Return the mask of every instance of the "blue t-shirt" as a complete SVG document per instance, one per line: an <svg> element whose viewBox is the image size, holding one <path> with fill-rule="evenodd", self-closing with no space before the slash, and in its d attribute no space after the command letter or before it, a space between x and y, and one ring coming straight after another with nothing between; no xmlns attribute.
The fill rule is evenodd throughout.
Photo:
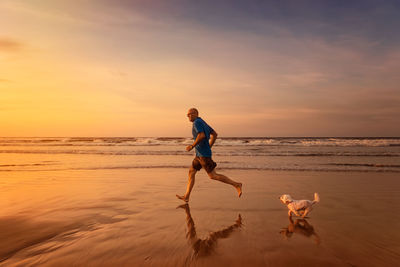
<svg viewBox="0 0 400 267"><path fill-rule="evenodd" d="M206 122L199 117L193 122L192 132L194 140L196 140L198 134L204 131L205 137L200 143L195 146L196 154L196 156L201 157L211 157L212 154L211 149L209 144L210 134L210 133L214 131Z"/></svg>

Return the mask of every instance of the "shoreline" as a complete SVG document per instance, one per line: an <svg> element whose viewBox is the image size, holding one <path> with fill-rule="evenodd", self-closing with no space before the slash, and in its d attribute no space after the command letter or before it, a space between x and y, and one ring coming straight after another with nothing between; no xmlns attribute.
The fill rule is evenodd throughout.
<svg viewBox="0 0 400 267"><path fill-rule="evenodd" d="M344 173L399 173L400 169L398 170L355 170L353 169L349 170L321 169L298 169L260 168L255 167L253 168L249 167L249 168L222 167L218 167L218 170L223 171L248 171L285 172L311 172L309 173L318 172L316 173L322 172L333 173L331 172ZM138 167L132 166L128 167L122 166L114 166L98 168L79 168L57 169L34 169L26 170L22 169L18 170L0 169L0 172L54 172L77 171L82 171L121 170L148 170L173 169L177 169L181 170L184 169L188 169L188 165L180 166L158 166ZM380 167L379 165L375 167Z"/></svg>

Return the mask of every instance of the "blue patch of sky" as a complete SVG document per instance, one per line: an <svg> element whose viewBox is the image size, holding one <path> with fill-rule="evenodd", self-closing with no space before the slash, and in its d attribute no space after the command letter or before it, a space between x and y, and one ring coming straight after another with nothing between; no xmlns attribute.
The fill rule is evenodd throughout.
<svg viewBox="0 0 400 267"><path fill-rule="evenodd" d="M250 32L263 35L276 34L274 26L282 28L288 31L295 37L306 37L317 36L332 41L350 36L364 38L370 40L377 40L381 46L390 46L400 42L400 35L398 30L400 26L400 1L354 0L309 0L303 1L293 0L289 1L233 0L209 0L193 1L183 0L161 1L139 1L117 0L112 4L146 13L158 20L171 19L186 22L188 27L192 23L216 30Z"/></svg>

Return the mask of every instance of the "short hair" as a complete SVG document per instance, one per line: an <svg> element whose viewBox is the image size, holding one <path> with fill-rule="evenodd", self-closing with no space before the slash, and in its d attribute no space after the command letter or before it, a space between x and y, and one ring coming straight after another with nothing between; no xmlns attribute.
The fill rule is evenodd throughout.
<svg viewBox="0 0 400 267"><path fill-rule="evenodd" d="M189 111L195 113L197 116L199 114L198 110L195 108L190 108Z"/></svg>

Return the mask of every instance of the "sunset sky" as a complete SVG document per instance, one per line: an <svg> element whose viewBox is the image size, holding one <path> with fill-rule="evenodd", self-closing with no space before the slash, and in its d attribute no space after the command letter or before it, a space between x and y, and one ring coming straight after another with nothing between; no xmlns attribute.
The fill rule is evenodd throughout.
<svg viewBox="0 0 400 267"><path fill-rule="evenodd" d="M400 136L400 1L338 0L293 1L143 0L0 0L0 136L190 136L191 124L185 116L189 107L198 107L201 116L222 136Z"/></svg>

